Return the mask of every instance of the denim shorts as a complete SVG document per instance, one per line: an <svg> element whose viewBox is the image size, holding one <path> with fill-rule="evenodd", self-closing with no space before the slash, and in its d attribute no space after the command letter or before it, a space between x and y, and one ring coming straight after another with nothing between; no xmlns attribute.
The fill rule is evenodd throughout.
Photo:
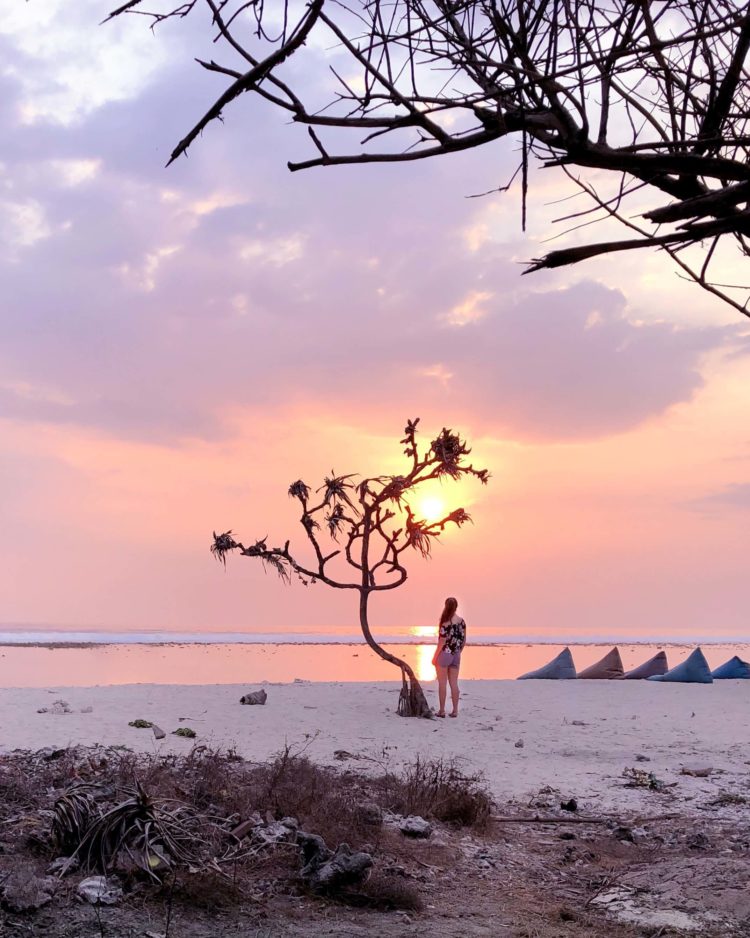
<svg viewBox="0 0 750 938"><path fill-rule="evenodd" d="M438 667L459 669L461 660L461 651L452 652L448 649L444 649L437 655L436 666Z"/></svg>

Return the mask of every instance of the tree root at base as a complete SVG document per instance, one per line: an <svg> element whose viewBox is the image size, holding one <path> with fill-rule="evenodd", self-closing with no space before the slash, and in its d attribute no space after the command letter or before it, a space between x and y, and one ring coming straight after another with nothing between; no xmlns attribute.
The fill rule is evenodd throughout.
<svg viewBox="0 0 750 938"><path fill-rule="evenodd" d="M397 712L402 717L419 717L431 719L433 715L432 710L427 702L422 688L417 679L407 675L406 671L402 668L402 686L400 692Z"/></svg>

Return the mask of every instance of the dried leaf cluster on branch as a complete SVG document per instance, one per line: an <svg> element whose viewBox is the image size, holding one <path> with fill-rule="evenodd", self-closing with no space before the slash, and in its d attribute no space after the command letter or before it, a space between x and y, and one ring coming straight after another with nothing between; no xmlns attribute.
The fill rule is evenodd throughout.
<svg viewBox="0 0 750 938"><path fill-rule="evenodd" d="M247 546L234 538L232 530L214 535L211 551L225 565L227 553L238 551L240 555L257 559L274 570L288 583L294 575L306 585L321 582L330 587L359 591L360 625L366 641L378 655L401 669L402 681L399 711L402 715L428 716L430 712L420 685L410 665L381 647L372 636L368 618L368 602L371 594L396 589L407 580L406 555L412 550L428 558L434 543L451 524L460 527L472 519L463 508L456 508L437 521L430 522L417 516L410 502L421 486L430 481L473 477L486 484L490 476L486 469L477 469L465 460L471 450L460 436L445 427L421 455L417 439L418 419L408 421L402 442L409 466L405 475L389 475L366 478L357 484L351 481L356 476L331 474L315 492L301 479L289 486L288 494L299 502L302 509L300 520L313 554L313 562L303 562L291 550L289 540L281 547L269 547L266 536ZM320 537L324 527L331 542L326 546Z"/></svg>
<svg viewBox="0 0 750 938"><path fill-rule="evenodd" d="M750 47L750 4L719 0L405 0L310 0L309 4L287 0L191 0L155 13L147 11L148 0L131 0L109 14L140 13L156 24L207 7L226 62L200 61L201 66L228 79L225 89L171 154L174 161L238 96L251 91L307 127L315 156L289 165L291 170L338 164L416 160L481 146L511 136L520 140L520 162L523 224L532 165L560 167L580 190L587 207L559 221L575 220L576 228L610 217L628 228L628 238L560 248L530 263L529 271L571 264L601 254L645 248L666 250L684 274L746 315L749 285L718 283L710 272L724 241L746 256L750 231L749 119L747 54ZM643 212L646 197L654 202Z"/></svg>

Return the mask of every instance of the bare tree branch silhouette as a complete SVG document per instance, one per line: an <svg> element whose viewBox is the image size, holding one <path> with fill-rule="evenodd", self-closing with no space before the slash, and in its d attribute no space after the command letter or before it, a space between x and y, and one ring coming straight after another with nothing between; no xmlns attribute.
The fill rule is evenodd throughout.
<svg viewBox="0 0 750 938"><path fill-rule="evenodd" d="M414 550L424 558L429 557L434 543L451 524L460 527L472 519L463 508L457 508L433 523L419 518L412 507L413 497L424 483L434 480L473 477L486 484L490 476L486 469L477 469L465 460L471 451L460 436L445 428L422 454L416 440L419 418L408 421L402 442L408 465L404 475L389 475L367 478L355 484L353 475L336 475L333 471L315 492L301 479L289 486L288 495L299 502L302 510L300 521L312 552L312 562L303 562L292 552L289 539L280 547L270 547L266 536L247 546L235 539L232 531L213 535L212 553L224 564L229 553L257 559L272 569L286 582L297 576L306 586L319 582L333 588L357 591L359 600L359 623L366 642L379 656L400 669L402 680L398 711L402 716L430 716L431 712L416 674L408 663L385 650L373 637L369 620L369 600L373 594L398 588L407 581L406 555Z"/></svg>
<svg viewBox="0 0 750 938"><path fill-rule="evenodd" d="M451 0L275 0L189 0L159 12L146 11L147 0L131 0L108 15L142 14L155 25L208 9L217 42L231 58L229 64L198 60L203 67L230 80L228 85L174 149L170 162L186 152L196 138L242 94L253 93L307 127L315 155L288 165L291 170L356 163L414 161L486 145L510 136L518 140L523 225L533 166L564 169L579 189L587 208L563 219L614 220L628 227L629 237L562 248L530 261L526 272L578 263L590 257L644 248L668 252L684 275L747 316L750 285L718 283L711 271L732 246L746 259L750 232L750 109L747 57L750 46L750 4L725 0ZM597 191L601 180L610 187L606 194ZM655 205L644 207L644 199L656 196Z"/></svg>

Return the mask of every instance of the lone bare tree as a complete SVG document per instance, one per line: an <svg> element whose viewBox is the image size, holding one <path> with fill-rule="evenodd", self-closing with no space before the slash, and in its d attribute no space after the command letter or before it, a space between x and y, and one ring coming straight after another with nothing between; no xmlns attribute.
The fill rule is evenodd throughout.
<svg viewBox="0 0 750 938"><path fill-rule="evenodd" d="M299 501L302 509L300 521L313 552L312 563L303 563L292 553L288 539L282 547L269 547L266 536L247 547L235 539L231 531L213 535L212 553L225 565L227 553L238 550L241 556L256 558L273 569L287 582L295 575L306 585L320 582L333 588L357 591L359 598L359 621L365 641L379 656L400 669L402 680L398 711L402 716L430 716L431 712L418 679L408 663L385 650L373 637L369 621L369 601L372 594L395 589L406 582L405 552L414 550L426 558L430 555L433 543L451 523L459 527L471 519L463 508L456 508L440 520L429 523L415 514L411 502L419 487L430 480L473 476L485 485L490 477L488 471L465 463L470 450L460 436L444 428L423 454L416 443L418 419L408 421L402 441L409 466L405 475L390 475L367 478L354 485L353 474L338 476L332 473L314 495L306 483L299 479L289 487L288 494ZM338 558L342 570L353 569L350 580L332 572L331 562ZM327 548L321 545L323 526L332 543Z"/></svg>
<svg viewBox="0 0 750 938"><path fill-rule="evenodd" d="M733 246L746 259L750 232L750 77L746 63L750 42L750 3L723 0L291 0L182 0L148 13L148 0L128 0L107 18L138 12L158 23L205 9L229 62L199 61L203 67L227 79L225 88L175 148L171 160L185 153L196 137L240 95L251 91L307 128L314 156L288 165L291 171L338 164L419 160L489 144L511 135L517 139L523 226L532 166L556 167L567 175L584 199L584 208L560 218L578 228L602 219L614 219L629 230L628 238L567 246L530 262L527 272L575 263L602 254L650 247L668 252L683 274L748 316L748 282L718 282L712 271L733 256L718 245ZM353 134L358 140L351 149L346 142ZM657 204L643 204L656 194Z"/></svg>

